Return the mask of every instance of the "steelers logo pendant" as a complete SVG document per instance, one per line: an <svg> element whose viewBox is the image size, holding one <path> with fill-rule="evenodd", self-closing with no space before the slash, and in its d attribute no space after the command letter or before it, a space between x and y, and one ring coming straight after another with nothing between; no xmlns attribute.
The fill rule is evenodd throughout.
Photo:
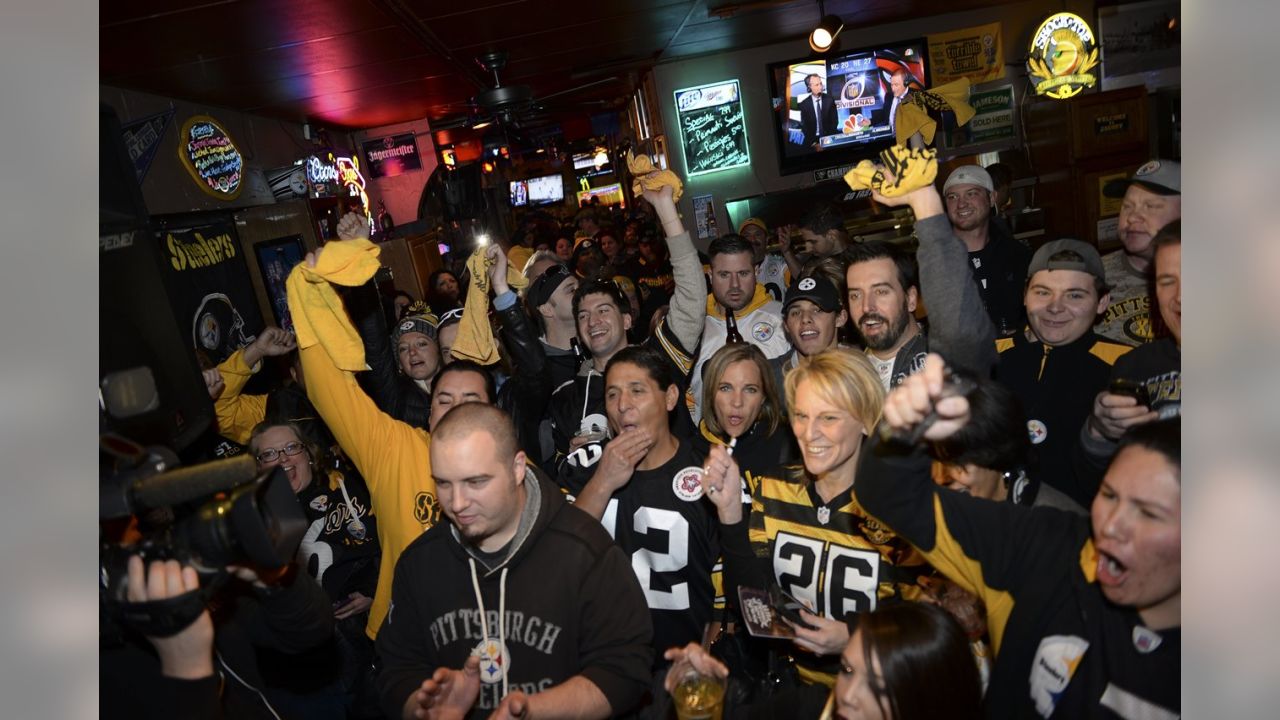
<svg viewBox="0 0 1280 720"><path fill-rule="evenodd" d="M353 538L359 541L365 539L367 532L367 528L365 524L358 519L353 518L347 525L347 531Z"/></svg>
<svg viewBox="0 0 1280 720"><path fill-rule="evenodd" d="M698 501L703 495L703 487L702 483L703 473L702 468L694 466L689 466L677 472L673 478L673 492L680 499L687 502Z"/></svg>
<svg viewBox="0 0 1280 720"><path fill-rule="evenodd" d="M1043 443L1047 437L1047 427L1045 423L1037 419L1032 419L1027 422L1027 426L1030 440L1035 445Z"/></svg>
<svg viewBox="0 0 1280 720"><path fill-rule="evenodd" d="M817 508L817 518L819 523L824 526L828 524L830 520L830 509L825 506Z"/></svg>
<svg viewBox="0 0 1280 720"><path fill-rule="evenodd" d="M486 684L493 684L500 683L506 667L506 673L510 674L510 658L506 646L491 637L487 642L483 640L472 650L471 655L480 658L479 672L481 681Z"/></svg>

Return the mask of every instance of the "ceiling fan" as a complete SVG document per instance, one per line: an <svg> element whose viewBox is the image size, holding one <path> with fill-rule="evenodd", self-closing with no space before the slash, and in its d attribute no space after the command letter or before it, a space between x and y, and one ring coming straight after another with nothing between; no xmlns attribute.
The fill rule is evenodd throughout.
<svg viewBox="0 0 1280 720"><path fill-rule="evenodd" d="M436 129L470 128L479 129L495 124L518 130L544 122L547 118L548 101L568 96L586 89L618 80L618 76L604 78L536 98L531 87L523 84L503 85L498 72L506 66L508 57L504 50L487 51L475 59L483 71L493 74L493 86L482 89L462 104L467 107L467 112L433 121L431 126ZM606 106L610 102L606 100L579 100L572 104L580 106Z"/></svg>

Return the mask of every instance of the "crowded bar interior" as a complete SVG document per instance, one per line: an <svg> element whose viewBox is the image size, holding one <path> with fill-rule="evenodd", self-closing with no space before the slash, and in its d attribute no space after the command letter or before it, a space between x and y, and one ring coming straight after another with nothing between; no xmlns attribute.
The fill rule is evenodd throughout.
<svg viewBox="0 0 1280 720"><path fill-rule="evenodd" d="M213 2L121 0L99 7L101 717L156 718L1175 718L1180 716L1181 6L1177 0L661 0L573 3L544 0L229 0Z"/></svg>

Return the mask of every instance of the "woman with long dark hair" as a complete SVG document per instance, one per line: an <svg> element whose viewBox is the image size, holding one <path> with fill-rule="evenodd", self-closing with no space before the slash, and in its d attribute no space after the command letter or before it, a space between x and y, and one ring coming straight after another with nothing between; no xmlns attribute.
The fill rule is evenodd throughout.
<svg viewBox="0 0 1280 720"><path fill-rule="evenodd" d="M786 424L783 403L772 368L760 349L749 343L734 343L722 347L703 366L704 378L701 403L703 415L693 444L705 456L713 445L733 446L734 456L749 491L754 491L757 478L765 474L777 475L781 468L793 462L797 453L790 429Z"/></svg>
<svg viewBox="0 0 1280 720"><path fill-rule="evenodd" d="M840 655L840 667L833 689L812 685L788 689L748 707L725 707L725 717L759 720L777 718L797 720L840 718L846 720L975 720L981 716L982 693L978 669L962 627L945 611L931 604L904 601L858 616L856 629ZM674 662L665 680L668 693L691 667L702 673L726 678L729 669L695 643L668 650L664 656Z"/></svg>

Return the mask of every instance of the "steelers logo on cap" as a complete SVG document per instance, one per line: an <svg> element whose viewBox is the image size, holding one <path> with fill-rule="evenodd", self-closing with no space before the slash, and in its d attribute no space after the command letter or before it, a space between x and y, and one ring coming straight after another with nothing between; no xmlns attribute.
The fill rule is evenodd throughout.
<svg viewBox="0 0 1280 720"><path fill-rule="evenodd" d="M1157 160L1150 160L1136 171L1135 176L1142 176L1151 174L1156 172L1161 168L1161 163Z"/></svg>
<svg viewBox="0 0 1280 720"><path fill-rule="evenodd" d="M405 320L400 326L400 331L408 331L413 329L414 325L413 321L409 320Z"/></svg>
<svg viewBox="0 0 1280 720"><path fill-rule="evenodd" d="M798 285L798 289L805 292L812 290L816 287L816 281L812 278L805 278L800 281Z"/></svg>

